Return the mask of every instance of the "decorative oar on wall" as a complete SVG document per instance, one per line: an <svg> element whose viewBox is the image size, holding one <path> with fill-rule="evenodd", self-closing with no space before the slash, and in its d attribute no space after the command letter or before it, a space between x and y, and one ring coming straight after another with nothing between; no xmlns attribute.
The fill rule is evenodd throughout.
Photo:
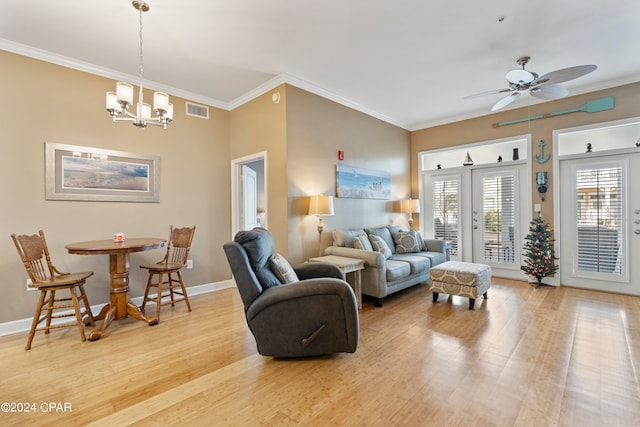
<svg viewBox="0 0 640 427"><path fill-rule="evenodd" d="M611 97L603 98L589 101L584 105L571 109L537 115L529 117L496 123L492 125L495 128L508 125L540 119L578 112L584 112L591 113L614 109L614 98L612 95Z"/></svg>

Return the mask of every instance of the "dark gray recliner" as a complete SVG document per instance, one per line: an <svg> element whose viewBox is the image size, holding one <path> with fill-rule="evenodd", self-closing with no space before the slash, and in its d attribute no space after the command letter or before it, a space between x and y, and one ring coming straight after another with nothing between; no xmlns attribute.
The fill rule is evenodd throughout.
<svg viewBox="0 0 640 427"><path fill-rule="evenodd" d="M265 228L256 228L237 233L233 242L225 243L223 246L244 305L247 323L255 338L259 353L265 356L282 357L298 357L324 355L340 352L355 353L359 338L359 324L357 304L353 290L342 278L340 270L334 265L323 263L308 263L294 268L300 281L283 285L271 269L274 244L271 234Z"/></svg>

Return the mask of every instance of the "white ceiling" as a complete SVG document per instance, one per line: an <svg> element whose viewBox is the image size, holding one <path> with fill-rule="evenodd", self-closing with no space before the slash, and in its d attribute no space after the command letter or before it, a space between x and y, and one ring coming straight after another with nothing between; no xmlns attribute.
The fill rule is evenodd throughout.
<svg viewBox="0 0 640 427"><path fill-rule="evenodd" d="M322 0L147 0L152 9L143 16L145 86L165 90L174 95L230 110L285 81L410 130L490 113L490 107L503 95L493 95L465 101L463 96L506 87L505 72L518 66L515 61L522 56L532 56L527 69L541 74L575 65L596 64L599 70L564 84L574 94L640 81L640 0ZM0 5L0 48L137 84L138 69L138 13L127 0L1 0ZM526 94L507 107L513 109L541 101Z"/></svg>

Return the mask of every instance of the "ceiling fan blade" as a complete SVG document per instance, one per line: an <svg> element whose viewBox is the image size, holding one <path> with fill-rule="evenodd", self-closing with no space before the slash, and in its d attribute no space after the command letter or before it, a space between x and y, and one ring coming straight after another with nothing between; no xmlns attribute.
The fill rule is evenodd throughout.
<svg viewBox="0 0 640 427"><path fill-rule="evenodd" d="M551 85L575 79L579 77L583 76L596 70L598 66L594 65L580 65L550 72L540 77L537 81L537 83L542 84L551 84Z"/></svg>
<svg viewBox="0 0 640 427"><path fill-rule="evenodd" d="M479 97L496 94L509 92L513 90L509 88L505 88L507 89L502 89L489 91L472 95L464 97L463 99L473 99Z"/></svg>
<svg viewBox="0 0 640 427"><path fill-rule="evenodd" d="M512 102L518 97L520 96L520 92L516 91L506 97L503 98L496 103L495 103L491 109L491 111L497 111L503 108Z"/></svg>
<svg viewBox="0 0 640 427"><path fill-rule="evenodd" d="M543 84L530 90L531 95L538 98L548 100L560 99L568 95L569 91L565 87L558 85Z"/></svg>

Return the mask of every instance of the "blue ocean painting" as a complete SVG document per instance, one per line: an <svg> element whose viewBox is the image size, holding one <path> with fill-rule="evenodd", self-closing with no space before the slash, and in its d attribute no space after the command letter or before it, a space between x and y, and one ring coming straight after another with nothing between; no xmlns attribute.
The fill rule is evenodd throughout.
<svg viewBox="0 0 640 427"><path fill-rule="evenodd" d="M149 165L111 160L91 159L68 156L62 156L62 187L68 189L72 188L81 189L104 190L137 191L145 192L149 191Z"/></svg>
<svg viewBox="0 0 640 427"><path fill-rule="evenodd" d="M346 198L390 199L391 193L391 183L390 174L386 172L367 169L344 165L336 165L336 197Z"/></svg>

